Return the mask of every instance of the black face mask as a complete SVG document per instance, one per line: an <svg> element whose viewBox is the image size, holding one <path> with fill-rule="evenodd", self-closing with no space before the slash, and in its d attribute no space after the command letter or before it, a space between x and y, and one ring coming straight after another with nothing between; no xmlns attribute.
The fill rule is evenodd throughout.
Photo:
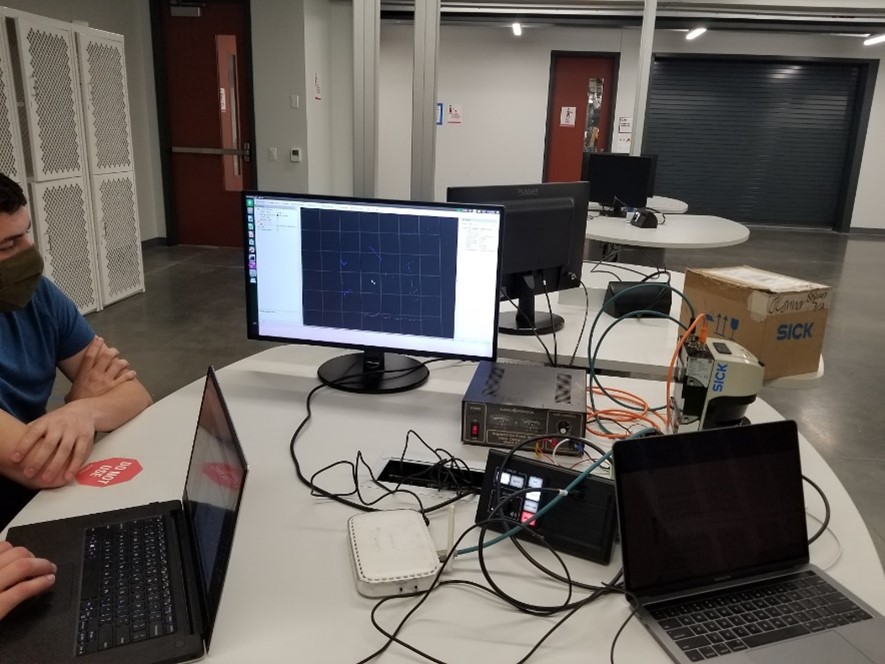
<svg viewBox="0 0 885 664"><path fill-rule="evenodd" d="M44 265L42 257L34 246L32 246L22 252L0 262L0 313L7 313L22 309L28 304L38 284L43 271Z"/></svg>

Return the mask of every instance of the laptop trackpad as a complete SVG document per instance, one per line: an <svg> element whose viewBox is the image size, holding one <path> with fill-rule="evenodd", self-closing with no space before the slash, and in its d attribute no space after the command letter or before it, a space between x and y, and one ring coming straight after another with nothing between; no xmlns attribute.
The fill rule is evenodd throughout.
<svg viewBox="0 0 885 664"><path fill-rule="evenodd" d="M834 632L827 632L747 652L751 661L758 664L802 664L817 663L862 664L871 664L872 661L856 649L846 640Z"/></svg>

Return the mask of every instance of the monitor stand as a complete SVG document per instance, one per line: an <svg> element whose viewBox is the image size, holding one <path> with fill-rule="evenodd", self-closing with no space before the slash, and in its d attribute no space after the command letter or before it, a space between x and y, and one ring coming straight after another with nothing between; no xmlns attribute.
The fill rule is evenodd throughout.
<svg viewBox="0 0 885 664"><path fill-rule="evenodd" d="M499 315L499 321L498 332L505 334L518 335L522 336L547 334L559 331L564 325L564 320L561 316L545 312L535 312L535 278L533 274L525 274L517 280L517 300L518 308L516 312L506 312Z"/></svg>
<svg viewBox="0 0 885 664"><path fill-rule="evenodd" d="M410 357L377 351L365 351L336 357L323 363L317 370L318 376L325 385L337 389L350 392L375 394L399 392L417 388L429 378L429 371L423 363Z"/></svg>
<svg viewBox="0 0 885 664"><path fill-rule="evenodd" d="M607 208L603 207L602 216L613 217L626 218L626 207L619 202L615 202L613 205Z"/></svg>

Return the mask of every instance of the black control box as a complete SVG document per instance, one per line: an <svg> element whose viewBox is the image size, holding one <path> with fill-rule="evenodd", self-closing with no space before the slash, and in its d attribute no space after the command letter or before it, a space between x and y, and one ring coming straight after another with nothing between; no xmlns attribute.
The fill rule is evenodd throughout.
<svg viewBox="0 0 885 664"><path fill-rule="evenodd" d="M549 511L527 527L536 530L555 550L603 564L609 564L617 525L614 484L612 480L596 476L591 474ZM509 453L490 449L475 522L488 520L496 506L505 501L496 515L505 517L507 521L494 520L488 527L499 532L505 532L517 523L526 521L556 497L557 493L545 489L561 489L571 483L580 472L515 455L502 467ZM515 537L529 541L536 540L530 533L521 530Z"/></svg>
<svg viewBox="0 0 885 664"><path fill-rule="evenodd" d="M541 436L545 434L583 436L586 423L586 372L582 370L539 366L484 362L479 363L462 402L462 441L466 443L509 448L531 437ZM558 449L557 454L581 454L584 446L568 441Z"/></svg>

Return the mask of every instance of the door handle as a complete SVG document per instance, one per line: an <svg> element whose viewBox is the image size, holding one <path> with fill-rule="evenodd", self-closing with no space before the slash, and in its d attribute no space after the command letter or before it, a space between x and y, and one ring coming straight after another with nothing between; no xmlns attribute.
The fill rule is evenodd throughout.
<svg viewBox="0 0 885 664"><path fill-rule="evenodd" d="M231 148L213 148L172 146L171 150L173 153L186 154L224 155L241 156L248 162L251 157L251 152L249 143L244 143L243 149Z"/></svg>

